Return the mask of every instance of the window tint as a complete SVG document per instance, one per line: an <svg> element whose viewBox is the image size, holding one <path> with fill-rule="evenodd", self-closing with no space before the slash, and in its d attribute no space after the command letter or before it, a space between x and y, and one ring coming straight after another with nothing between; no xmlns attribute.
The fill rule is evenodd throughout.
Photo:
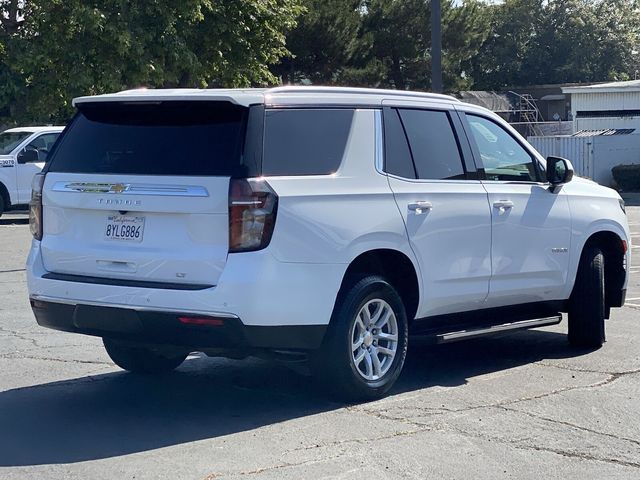
<svg viewBox="0 0 640 480"><path fill-rule="evenodd" d="M415 110L403 109L400 114L409 142L418 178L423 179L462 179L466 178L458 145L447 113L442 111Z"/></svg>
<svg viewBox="0 0 640 480"><path fill-rule="evenodd" d="M483 117L467 114L466 116L470 125L472 133L480 153L487 180L516 181L538 181L533 159L529 153L504 129L497 124Z"/></svg>
<svg viewBox="0 0 640 480"><path fill-rule="evenodd" d="M38 155L38 161L42 162L46 161L48 153L60 134L58 133L51 133L45 134L39 136L30 142L25 148L25 150L35 150Z"/></svg>
<svg viewBox="0 0 640 480"><path fill-rule="evenodd" d="M7 155L11 153L19 144L33 133L27 132L4 132L0 134L0 155Z"/></svg>
<svg viewBox="0 0 640 480"><path fill-rule="evenodd" d="M265 122L265 133L263 163L263 175L314 175L331 174L338 170L343 157L354 113L353 109L275 109L266 111Z"/></svg>
<svg viewBox="0 0 640 480"><path fill-rule="evenodd" d="M241 159L245 120L247 109L224 102L193 102L128 103L98 103L82 105L80 112L51 156L50 171L81 173L113 173L122 174L239 176L243 174Z"/></svg>
<svg viewBox="0 0 640 480"><path fill-rule="evenodd" d="M416 179L416 174L406 136L398 113L396 109L384 109L384 116L385 161L385 172L405 178Z"/></svg>

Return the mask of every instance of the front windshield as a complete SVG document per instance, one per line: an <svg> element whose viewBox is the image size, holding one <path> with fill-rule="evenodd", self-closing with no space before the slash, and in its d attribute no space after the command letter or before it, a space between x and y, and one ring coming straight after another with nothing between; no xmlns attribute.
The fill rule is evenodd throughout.
<svg viewBox="0 0 640 480"><path fill-rule="evenodd" d="M7 155L11 153L17 146L31 134L30 132L4 132L0 134L0 155Z"/></svg>

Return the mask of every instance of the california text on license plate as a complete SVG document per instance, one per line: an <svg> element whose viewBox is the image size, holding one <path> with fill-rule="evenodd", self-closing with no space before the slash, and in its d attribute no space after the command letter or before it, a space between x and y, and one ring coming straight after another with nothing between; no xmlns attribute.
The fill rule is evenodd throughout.
<svg viewBox="0 0 640 480"><path fill-rule="evenodd" d="M109 215L107 218L105 230L105 239L112 240L119 240L135 242L141 242L143 238L145 220L145 216L117 215Z"/></svg>

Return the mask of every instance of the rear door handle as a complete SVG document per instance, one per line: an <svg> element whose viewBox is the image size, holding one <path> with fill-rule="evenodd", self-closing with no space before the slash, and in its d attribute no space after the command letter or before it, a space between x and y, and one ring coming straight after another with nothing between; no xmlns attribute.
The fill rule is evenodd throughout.
<svg viewBox="0 0 640 480"><path fill-rule="evenodd" d="M493 203L493 207L496 208L503 210L510 209L514 207L514 203L512 201L508 200L498 200L500 201L496 201Z"/></svg>
<svg viewBox="0 0 640 480"><path fill-rule="evenodd" d="M417 201L408 204L408 209L415 212L417 214L422 214L426 213L433 208L432 203L427 201Z"/></svg>

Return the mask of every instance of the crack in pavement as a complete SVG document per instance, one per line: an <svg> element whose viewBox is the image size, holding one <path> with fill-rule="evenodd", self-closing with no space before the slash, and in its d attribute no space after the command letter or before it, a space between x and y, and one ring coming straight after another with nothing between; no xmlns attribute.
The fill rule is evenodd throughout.
<svg viewBox="0 0 640 480"><path fill-rule="evenodd" d="M256 469L244 471L223 473L219 472L212 473L203 478L203 480L213 480L225 476L237 475L242 476L248 476L260 474L266 472L288 468L320 463L340 458L347 456L343 454L338 454L333 456L320 459L312 459L299 462L286 462L266 467L260 467Z"/></svg>
<svg viewBox="0 0 640 480"><path fill-rule="evenodd" d="M353 444L365 445L372 442L394 438L408 436L423 432L432 431L433 429L429 427L422 426L422 428L395 432L391 434L370 438L357 438L345 440L338 440L326 443L312 445L308 445L288 450L284 453L313 450L323 448L329 448L342 445Z"/></svg>
<svg viewBox="0 0 640 480"><path fill-rule="evenodd" d="M109 362L86 360L78 360L76 359L72 360L56 358L44 357L30 356L26 355L8 354L0 354L0 358L22 360L20 359L49 361L67 363L90 364L101 365L114 366L114 364Z"/></svg>
<svg viewBox="0 0 640 480"><path fill-rule="evenodd" d="M16 269L0 270L0 274L5 273L26 272L25 271L27 270L24 268L20 269Z"/></svg>
<svg viewBox="0 0 640 480"><path fill-rule="evenodd" d="M26 341L30 343L35 347L38 348L42 348L42 347L38 342L36 339L29 337L25 336L22 334L16 331L7 329L2 327L0 327L0 331L1 333L5 333L16 338Z"/></svg>
<svg viewBox="0 0 640 480"><path fill-rule="evenodd" d="M501 409L509 412L513 412L523 414L532 418L538 419L552 423L566 426L590 433L632 443L640 447L640 440L616 435L596 430L578 425L565 421L556 419L517 409L505 407L498 407Z"/></svg>
<svg viewBox="0 0 640 480"><path fill-rule="evenodd" d="M471 432L465 430L461 428L448 425L450 430L465 436L494 442L510 446L517 449L524 450L532 450L552 453L570 458L575 458L585 460L596 461L635 468L640 468L640 463L589 454L587 453L574 452L560 449L529 444L517 444L512 441L508 441L496 436Z"/></svg>
<svg viewBox="0 0 640 480"><path fill-rule="evenodd" d="M538 362L534 362L533 364L572 372L581 373L590 373L608 375L616 375L620 374L624 375L629 374L640 373L640 369L617 372L596 370L588 369L584 369L577 367L562 365L551 364L542 361Z"/></svg>

